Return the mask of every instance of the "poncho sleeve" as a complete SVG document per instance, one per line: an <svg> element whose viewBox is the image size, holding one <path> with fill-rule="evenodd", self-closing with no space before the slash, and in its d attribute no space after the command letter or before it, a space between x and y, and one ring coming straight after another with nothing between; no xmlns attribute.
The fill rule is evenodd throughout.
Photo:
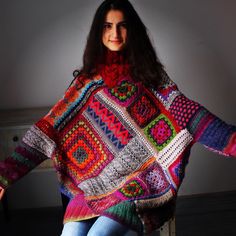
<svg viewBox="0 0 236 236"><path fill-rule="evenodd" d="M58 149L58 127L62 124L64 120L67 115L68 111L73 110L80 105L83 108L83 102L87 95L86 90L92 86L96 88L96 81L100 79L99 76L92 81L90 79L76 78L71 84L64 94L62 98L54 105L48 113L32 126L26 133L19 144L11 155L4 160L0 162L0 187L7 188L29 172L36 167L42 162L47 159L52 157L54 152Z"/></svg>
<svg viewBox="0 0 236 236"><path fill-rule="evenodd" d="M37 166L46 159L50 158L55 148L55 143L53 139L54 133L53 129L49 123L42 119L36 123L30 127L30 128L23 137L20 143L15 149L13 153L4 160L0 162L0 187L6 188L13 184L16 181L25 175L30 171Z"/></svg>
<svg viewBox="0 0 236 236"><path fill-rule="evenodd" d="M193 117L193 122L194 122L196 126L194 131L194 136L197 142L201 143L202 144L208 149L214 152L227 156L232 156L236 157L236 127L233 125L227 123L222 120L215 115L208 111L206 108L202 107L200 112L197 117ZM203 115L202 120L200 117Z"/></svg>
<svg viewBox="0 0 236 236"><path fill-rule="evenodd" d="M51 157L56 147L56 131L50 119L52 110L56 108L62 99L56 103L45 117L41 118L39 121L32 125L23 137L18 146L17 146L12 154L2 161L0 163L0 187L7 188L24 176L41 163L45 160ZM71 88L69 88L74 86L72 84L65 93L63 97L70 92L71 94Z"/></svg>
<svg viewBox="0 0 236 236"><path fill-rule="evenodd" d="M170 110L172 114L176 119L178 124L183 128L187 128L194 138L194 142L198 142L202 144L210 150L226 156L232 156L236 157L236 127L233 125L227 123L222 120L200 104L194 101L189 99L181 93L179 96L177 96L171 105Z"/></svg>

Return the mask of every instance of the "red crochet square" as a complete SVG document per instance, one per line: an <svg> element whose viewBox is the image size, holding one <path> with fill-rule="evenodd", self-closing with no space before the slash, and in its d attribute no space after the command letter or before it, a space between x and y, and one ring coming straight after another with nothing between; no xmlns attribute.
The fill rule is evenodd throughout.
<svg viewBox="0 0 236 236"><path fill-rule="evenodd" d="M149 122L160 114L160 111L156 104L153 101L147 94L144 93L139 96L138 100L137 100L132 104L127 109L134 121L142 128L144 128Z"/></svg>

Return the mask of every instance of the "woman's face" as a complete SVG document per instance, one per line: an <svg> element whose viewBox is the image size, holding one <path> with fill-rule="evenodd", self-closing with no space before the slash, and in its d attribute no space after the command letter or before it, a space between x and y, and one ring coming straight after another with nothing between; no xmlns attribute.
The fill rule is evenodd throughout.
<svg viewBox="0 0 236 236"><path fill-rule="evenodd" d="M126 22L124 18L124 16L122 12L118 10L110 10L107 14L105 20L103 28L103 35L102 39L103 43L106 47L112 51L119 51L123 49L125 47L127 39L127 33Z"/></svg>

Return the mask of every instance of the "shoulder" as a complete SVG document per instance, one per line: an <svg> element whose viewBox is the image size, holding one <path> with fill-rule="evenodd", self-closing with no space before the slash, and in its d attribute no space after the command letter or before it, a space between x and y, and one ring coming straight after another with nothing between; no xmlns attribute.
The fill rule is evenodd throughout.
<svg viewBox="0 0 236 236"><path fill-rule="evenodd" d="M181 93L178 88L177 84L173 81L171 80L167 73L163 70L161 74L161 81L158 87L156 88L152 87L151 90L158 99L159 100L163 103L164 106L168 109L169 107L177 96L181 95Z"/></svg>
<svg viewBox="0 0 236 236"><path fill-rule="evenodd" d="M62 98L53 106L49 112L44 118L49 123L56 128L61 122L65 120L65 118L69 116L75 109L79 110L83 105L86 101L91 93L103 84L103 81L100 76L95 76L91 79L86 77L82 75L79 75L79 76L75 78L65 92Z"/></svg>
<svg viewBox="0 0 236 236"><path fill-rule="evenodd" d="M85 75L81 74L77 76L76 76L72 81L65 93L65 94L72 91L72 90L75 91L75 90L79 91L94 85L98 85L103 83L103 81L100 75L97 75L92 78L86 77Z"/></svg>

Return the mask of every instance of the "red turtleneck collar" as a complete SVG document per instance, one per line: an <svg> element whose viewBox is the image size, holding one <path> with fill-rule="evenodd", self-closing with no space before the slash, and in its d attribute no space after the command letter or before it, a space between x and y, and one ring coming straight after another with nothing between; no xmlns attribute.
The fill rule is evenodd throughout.
<svg viewBox="0 0 236 236"><path fill-rule="evenodd" d="M115 51L107 50L107 52L105 58L105 63L98 66L98 71L99 73L102 77L106 85L110 88L111 88L117 85L118 82L123 78L130 74L130 66L125 59L123 51Z"/></svg>

